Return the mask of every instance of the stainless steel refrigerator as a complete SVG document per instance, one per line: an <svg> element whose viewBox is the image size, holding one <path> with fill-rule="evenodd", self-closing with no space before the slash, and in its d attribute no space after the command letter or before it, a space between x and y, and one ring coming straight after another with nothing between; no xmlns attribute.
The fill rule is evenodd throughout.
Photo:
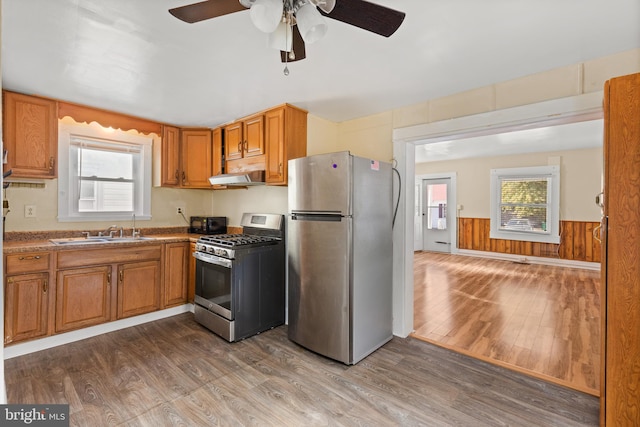
<svg viewBox="0 0 640 427"><path fill-rule="evenodd" d="M287 218L288 286L288 333L289 339L313 351L346 364L355 364L374 351L392 338L392 169L390 164L354 156L347 151L289 160L288 196L289 214Z"/></svg>

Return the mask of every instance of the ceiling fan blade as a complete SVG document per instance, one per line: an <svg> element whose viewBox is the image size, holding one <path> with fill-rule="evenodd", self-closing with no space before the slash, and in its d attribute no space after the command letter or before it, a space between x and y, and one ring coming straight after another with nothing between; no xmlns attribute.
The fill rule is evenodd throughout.
<svg viewBox="0 0 640 427"><path fill-rule="evenodd" d="M169 11L173 16L187 23L193 23L217 17L236 12L246 10L246 7L240 4L238 0L207 0L201 2L188 5L171 9Z"/></svg>
<svg viewBox="0 0 640 427"><path fill-rule="evenodd" d="M280 51L281 58L281 62L293 62L305 59L306 53L305 44L298 29L296 24L292 29L292 33L293 37L292 42L292 48L295 55L294 59L287 58L288 52Z"/></svg>
<svg viewBox="0 0 640 427"><path fill-rule="evenodd" d="M328 17L363 29L386 37L390 36L399 28L405 17L405 13L363 0L340 0L336 2L335 7L330 13L326 13L319 9L321 14Z"/></svg>

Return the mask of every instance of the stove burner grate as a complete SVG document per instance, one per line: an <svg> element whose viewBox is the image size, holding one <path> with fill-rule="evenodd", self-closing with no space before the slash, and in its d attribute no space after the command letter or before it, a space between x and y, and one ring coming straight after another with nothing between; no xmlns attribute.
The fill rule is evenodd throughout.
<svg viewBox="0 0 640 427"><path fill-rule="evenodd" d="M224 234L220 235L204 236L199 239L199 243L204 243L226 247L237 247L250 245L271 244L277 243L279 239L273 237L244 234Z"/></svg>

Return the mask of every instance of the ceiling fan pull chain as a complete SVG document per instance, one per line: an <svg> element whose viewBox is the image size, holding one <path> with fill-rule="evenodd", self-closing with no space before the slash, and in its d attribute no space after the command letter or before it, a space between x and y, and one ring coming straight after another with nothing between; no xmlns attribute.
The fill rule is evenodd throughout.
<svg viewBox="0 0 640 427"><path fill-rule="evenodd" d="M293 52L293 46L290 53L285 53L285 67L283 71L284 75L287 76L289 75L288 62L289 56L294 53ZM288 44L288 32L285 32L285 46L289 45ZM286 24L292 26L290 21Z"/></svg>

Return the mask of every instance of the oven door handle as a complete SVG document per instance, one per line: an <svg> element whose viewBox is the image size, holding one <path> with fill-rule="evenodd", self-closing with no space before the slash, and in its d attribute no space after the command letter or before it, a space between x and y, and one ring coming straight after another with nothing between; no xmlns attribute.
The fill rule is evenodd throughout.
<svg viewBox="0 0 640 427"><path fill-rule="evenodd" d="M196 259L204 262L217 265L228 268L232 268L232 261L228 259L208 254L203 254L199 252L194 252L193 255Z"/></svg>

